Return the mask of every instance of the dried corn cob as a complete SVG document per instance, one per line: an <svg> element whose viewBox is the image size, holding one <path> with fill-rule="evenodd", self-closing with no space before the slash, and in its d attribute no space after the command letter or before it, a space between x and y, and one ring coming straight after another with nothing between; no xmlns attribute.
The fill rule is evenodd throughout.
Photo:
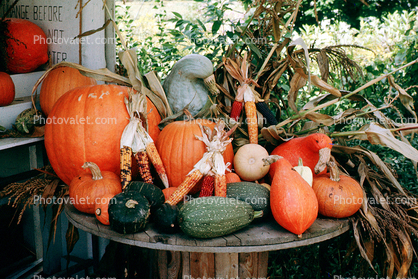
<svg viewBox="0 0 418 279"><path fill-rule="evenodd" d="M153 183L152 177L150 169L150 165L147 153L145 152L147 151L140 151L135 154L135 158L137 161L139 169L140 175L144 182L149 183Z"/></svg>
<svg viewBox="0 0 418 279"><path fill-rule="evenodd" d="M257 144L258 144L258 124L257 119L256 106L254 101L246 101L245 104L246 119L247 123L249 139L250 143Z"/></svg>
<svg viewBox="0 0 418 279"><path fill-rule="evenodd" d="M213 155L213 167L212 169L215 174L214 187L215 192L214 194L215 196L226 197L227 187L225 174L226 170L226 166L222 155L220 152L215 152Z"/></svg>
<svg viewBox="0 0 418 279"><path fill-rule="evenodd" d="M257 102L256 105L258 111L266 118L267 122L271 125L277 125L278 123L278 122L276 118L270 109L267 103L263 102Z"/></svg>
<svg viewBox="0 0 418 279"><path fill-rule="evenodd" d="M145 146L146 151L148 156L151 161L161 180L165 187L166 188L170 187L169 186L168 178L166 172L166 171L161 158L158 152L154 142L147 132L146 133L145 129L140 125L139 124L137 130Z"/></svg>
<svg viewBox="0 0 418 279"><path fill-rule="evenodd" d="M131 148L127 146L123 146L120 150L120 176L122 188L123 190L132 179L132 168L131 166L132 150Z"/></svg>
<svg viewBox="0 0 418 279"><path fill-rule="evenodd" d="M213 175L206 175L203 179L201 190L199 196L200 197L204 197L213 196L214 190L214 185L215 179Z"/></svg>
<svg viewBox="0 0 418 279"><path fill-rule="evenodd" d="M243 106L243 102L238 102L240 101L235 100L232 105L231 109L230 118L236 120L234 121L238 121L239 117L240 117Z"/></svg>
<svg viewBox="0 0 418 279"><path fill-rule="evenodd" d="M206 152L200 160L195 164L193 169L189 172L185 179L177 188L166 202L171 205L175 205L182 200L184 196L188 194L193 187L199 182L201 178L209 172L211 168L210 162L212 159L212 152Z"/></svg>
<svg viewBox="0 0 418 279"><path fill-rule="evenodd" d="M166 202L171 205L175 205L180 202L187 193L197 184L203 176L203 175L198 169L194 169L192 172L187 175L185 180L181 183Z"/></svg>
<svg viewBox="0 0 418 279"><path fill-rule="evenodd" d="M226 178L225 174L216 174L214 183L215 185L215 196L224 197L226 197L227 189Z"/></svg>

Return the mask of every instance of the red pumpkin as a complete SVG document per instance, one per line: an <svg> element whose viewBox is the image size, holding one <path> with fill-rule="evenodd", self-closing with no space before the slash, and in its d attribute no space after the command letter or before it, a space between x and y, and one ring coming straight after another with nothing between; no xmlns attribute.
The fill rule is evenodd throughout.
<svg viewBox="0 0 418 279"><path fill-rule="evenodd" d="M276 172L273 177L270 194L270 205L273 216L277 223L289 231L299 236L309 228L314 222L318 215L318 202L315 194L313 190L310 186L291 165L286 159L282 158L277 161Z"/></svg>
<svg viewBox="0 0 418 279"><path fill-rule="evenodd" d="M47 77L43 80L40 92L40 105L42 110L47 117L52 109L52 108L55 103L62 95L68 91L77 87L88 85L96 85L97 83L95 79L82 75L78 70L71 67L57 67L48 73Z"/></svg>
<svg viewBox="0 0 418 279"><path fill-rule="evenodd" d="M9 74L8 74L4 72L0 72L0 106L6 106L12 103L15 97L15 86L13 81Z"/></svg>
<svg viewBox="0 0 418 279"><path fill-rule="evenodd" d="M317 197L319 205L319 213L324 216L335 218L344 218L354 215L360 208L363 201L363 191L359 183L354 179L348 176L340 174L336 164L332 162L330 169L330 173L314 177L312 187Z"/></svg>
<svg viewBox="0 0 418 279"><path fill-rule="evenodd" d="M124 97L128 95L129 87L114 85L95 85L76 88L67 92L57 101L49 115L45 127L45 145L49 161L55 172L64 183L69 184L73 178L77 176L84 162L89 161L95 162L103 171L111 171L120 174L120 139L129 117L124 102ZM162 120L155 106L148 100L147 105L149 134L155 141L160 131L157 125Z"/></svg>
<svg viewBox="0 0 418 279"><path fill-rule="evenodd" d="M271 153L271 155L278 155L283 157L289 161L292 166L298 166L299 162L299 158L301 158L304 166L309 166L315 175L315 167L320 159L325 162L323 162L322 167L323 167L318 174L326 173L326 162L329 158L332 146L332 141L327 135L320 133L315 133L305 137L294 138L277 146ZM269 173L271 178L276 171L277 163L273 163L270 167Z"/></svg>
<svg viewBox="0 0 418 279"><path fill-rule="evenodd" d="M6 61L8 70L13 73L27 73L33 71L48 61L48 47L45 33L39 26L25 19L7 18L6 20L7 24L7 30L9 38L6 41L6 46L7 56Z"/></svg>
<svg viewBox="0 0 418 279"><path fill-rule="evenodd" d="M113 194L107 194L98 199L97 200L95 206L95 215L98 220L99 221L103 224L106 225L110 225L108 210L108 208L110 201L114 196Z"/></svg>
<svg viewBox="0 0 418 279"><path fill-rule="evenodd" d="M196 120L184 121L175 121L166 126L161 132L157 140L156 145L158 151L161 157L168 176L169 184L172 187L178 187L184 180L187 174L192 170L194 166L202 157L206 150L205 144L201 141L195 138L195 136L202 136L201 131L198 124L206 126L213 130L215 123L209 120L203 119L194 119ZM223 154L225 163L232 163L234 154L233 151L232 144L229 144ZM197 193L201 187L201 183L199 183L189 192L192 194Z"/></svg>
<svg viewBox="0 0 418 279"><path fill-rule="evenodd" d="M101 202L102 197L106 195L110 195L114 196L121 193L122 189L119 176L112 172L106 171L100 171L99 167L94 163L90 162L87 162L81 167L90 169L90 172L83 172L73 179L69 185L69 196L71 201L76 209L82 212L94 215L96 203Z"/></svg>

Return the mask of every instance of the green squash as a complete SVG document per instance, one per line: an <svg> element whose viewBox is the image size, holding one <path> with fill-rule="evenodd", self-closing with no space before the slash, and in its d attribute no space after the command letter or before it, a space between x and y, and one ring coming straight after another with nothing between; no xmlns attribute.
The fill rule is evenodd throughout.
<svg viewBox="0 0 418 279"><path fill-rule="evenodd" d="M174 65L166 79L164 80L163 87L167 97L168 102L174 114L181 111L188 105L188 110L192 115L196 115L205 105L209 100L208 96L209 92L209 88L205 85L204 80L213 74L213 66L211 61L204 56L197 54L191 54L184 57L174 64Z"/></svg>
<svg viewBox="0 0 418 279"><path fill-rule="evenodd" d="M163 193L161 189L155 185L153 184L147 183L140 181L130 181L124 191L128 192L132 191L141 194L147 198L150 204L151 208L151 212L153 212L158 208L165 202L165 198Z"/></svg>
<svg viewBox="0 0 418 279"><path fill-rule="evenodd" d="M14 126L16 130L23 134L29 134L33 132L37 123L40 119L41 115L39 111L38 111L33 108L29 108L29 109L24 110L18 115L14 124Z"/></svg>
<svg viewBox="0 0 418 279"><path fill-rule="evenodd" d="M118 233L127 234L135 233L144 230L148 222L150 214L150 204L147 199L142 194L132 191L119 193L110 200L108 208L110 227Z"/></svg>
<svg viewBox="0 0 418 279"><path fill-rule="evenodd" d="M165 203L157 209L155 213L154 220L155 225L160 232L169 234L178 232L179 231L179 227L178 220L179 209L177 205L171 205L167 203Z"/></svg>
<svg viewBox="0 0 418 279"><path fill-rule="evenodd" d="M179 226L183 232L190 236L198 238L212 238L227 235L248 226L254 219L263 216L261 211L255 212L251 206L247 203L234 198L230 198L211 196L213 197L202 197L191 200L183 205L179 212Z"/></svg>
<svg viewBox="0 0 418 279"><path fill-rule="evenodd" d="M270 211L270 191L264 186L260 184L252 182L236 182L232 183L227 183L227 197L232 198L238 199L242 201L246 202L252 206L255 211L263 211L263 216L267 216Z"/></svg>

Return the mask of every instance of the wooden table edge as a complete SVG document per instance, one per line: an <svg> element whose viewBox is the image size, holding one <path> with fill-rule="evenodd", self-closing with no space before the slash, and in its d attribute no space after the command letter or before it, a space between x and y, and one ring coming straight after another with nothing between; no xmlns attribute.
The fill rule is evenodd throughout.
<svg viewBox="0 0 418 279"><path fill-rule="evenodd" d="M193 246L169 244L158 242L149 242L136 240L129 236L131 235L119 236L113 236L108 234L104 231L102 231L88 227L76 221L71 215L67 206L65 206L65 213L68 219L75 227L83 230L84 231L100 237L121 243L150 249L171 251L190 252L219 253L238 253L263 252L286 249L299 247L318 243L338 236L346 232L350 229L349 219L342 222L336 230L328 233L310 238L294 241L275 244L257 245L229 246Z"/></svg>

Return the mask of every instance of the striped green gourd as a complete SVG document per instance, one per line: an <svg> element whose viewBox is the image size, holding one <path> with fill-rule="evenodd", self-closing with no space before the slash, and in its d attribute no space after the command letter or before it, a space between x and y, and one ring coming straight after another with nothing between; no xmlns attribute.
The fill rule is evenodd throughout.
<svg viewBox="0 0 418 279"><path fill-rule="evenodd" d="M263 215L266 217L270 210L270 190L264 186L257 183L244 181L242 182L227 183L227 197L237 199L246 202L252 206L255 211L263 211Z"/></svg>
<svg viewBox="0 0 418 279"><path fill-rule="evenodd" d="M190 236L198 238L212 238L227 235L248 226L254 219L262 216L262 212L260 211L255 212L251 205L238 199L212 196L213 197L202 197L194 199L184 204L180 210L179 215L179 226L184 233Z"/></svg>

